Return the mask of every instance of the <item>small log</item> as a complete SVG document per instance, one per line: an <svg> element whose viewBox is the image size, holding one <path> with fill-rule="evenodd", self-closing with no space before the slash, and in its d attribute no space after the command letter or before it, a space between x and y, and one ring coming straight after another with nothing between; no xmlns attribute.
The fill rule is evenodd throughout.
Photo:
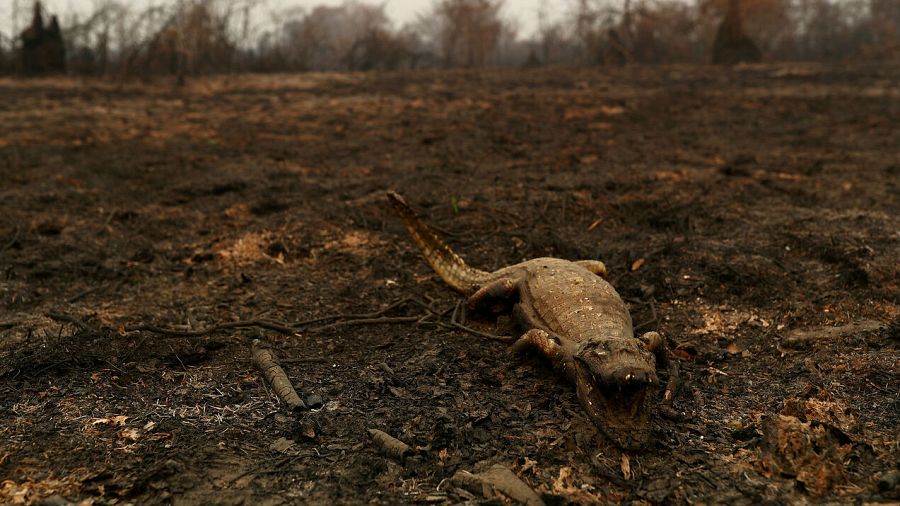
<svg viewBox="0 0 900 506"><path fill-rule="evenodd" d="M481 473L475 474L461 470L454 474L450 481L456 485L475 493L481 493L486 498L490 499L500 495L527 506L544 506L544 502L539 495L505 466L498 464Z"/></svg>
<svg viewBox="0 0 900 506"><path fill-rule="evenodd" d="M835 327L827 326L823 326L805 329L797 329L792 331L783 339L782 344L783 347L794 349L801 349L808 346L827 346L829 341L851 336L857 336L862 333L873 332L885 327L885 324L875 320L867 320L862 320Z"/></svg>
<svg viewBox="0 0 900 506"><path fill-rule="evenodd" d="M368 431L373 440L378 446L387 456L402 460L410 450L409 445L378 429L369 429Z"/></svg>
<svg viewBox="0 0 900 506"><path fill-rule="evenodd" d="M286 374L278 363L274 354L269 348L261 345L259 339L253 341L251 356L252 363L259 369L279 399L286 403L292 410L301 409L305 407L304 403L300 398Z"/></svg>

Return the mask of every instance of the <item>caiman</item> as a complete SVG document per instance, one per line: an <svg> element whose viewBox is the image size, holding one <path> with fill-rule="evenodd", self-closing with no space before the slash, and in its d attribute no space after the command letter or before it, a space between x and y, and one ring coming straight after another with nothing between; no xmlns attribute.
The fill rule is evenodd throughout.
<svg viewBox="0 0 900 506"><path fill-rule="evenodd" d="M657 362L665 361L665 343L657 332L649 332L635 339L630 313L614 288L604 278L607 270L602 262L594 260L569 261L555 258L537 258L489 272L470 267L421 221L399 193L388 192L388 199L430 266L449 286L466 295L469 309L483 311L496 307L512 307L513 320L526 331L511 347L515 352L533 348L543 355L576 387L577 397L593 423L615 443L626 449L637 449L645 445L650 435L649 398L658 392L659 380L656 371Z"/></svg>

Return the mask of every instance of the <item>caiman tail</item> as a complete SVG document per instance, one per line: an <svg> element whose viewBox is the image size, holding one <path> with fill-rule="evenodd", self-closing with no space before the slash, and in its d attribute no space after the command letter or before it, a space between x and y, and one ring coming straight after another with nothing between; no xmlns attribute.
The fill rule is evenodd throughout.
<svg viewBox="0 0 900 506"><path fill-rule="evenodd" d="M453 288L464 293L471 293L490 279L491 274L470 267L424 223L418 218L402 196L390 190L387 195L390 202L412 238L422 252L427 262L442 279Z"/></svg>

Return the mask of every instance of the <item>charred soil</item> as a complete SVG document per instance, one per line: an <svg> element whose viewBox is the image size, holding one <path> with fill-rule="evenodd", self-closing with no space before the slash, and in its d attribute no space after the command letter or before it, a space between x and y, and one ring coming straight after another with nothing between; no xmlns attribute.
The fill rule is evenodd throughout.
<svg viewBox="0 0 900 506"><path fill-rule="evenodd" d="M459 470L511 480L510 470L546 503L730 503L897 500L900 408L900 67L757 66L729 68L659 67L261 76L197 79L184 86L68 80L0 80L0 197L0 502L32 503L46 498L106 504L446 503L496 501L452 478ZM573 389L536 354L512 355L500 344L448 324L458 296L436 279L385 204L385 189L399 190L471 265L487 271L537 256L604 260L640 331L659 330L679 360L683 386L669 417L656 416L647 450L624 453L604 439L580 408ZM279 402L249 359L254 338L268 343L307 406L294 412ZM201 335L154 332L147 325L188 332L238 320L276 322L296 329L227 326ZM481 333L515 335L503 316L468 322ZM368 314L368 321L348 326L346 315Z"/></svg>

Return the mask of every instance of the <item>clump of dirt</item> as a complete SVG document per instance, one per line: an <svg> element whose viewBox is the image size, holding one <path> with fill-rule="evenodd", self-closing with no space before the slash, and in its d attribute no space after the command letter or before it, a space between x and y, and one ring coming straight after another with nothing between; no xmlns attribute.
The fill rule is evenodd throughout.
<svg viewBox="0 0 900 506"><path fill-rule="evenodd" d="M760 463L766 471L794 477L811 495L822 496L828 493L833 487L846 484L848 480L846 462L854 448L854 439L862 435L852 409L844 401L834 400L825 390L817 389L808 396L787 399L782 413L767 422L764 427L764 455Z"/></svg>
<svg viewBox="0 0 900 506"><path fill-rule="evenodd" d="M812 495L821 496L829 492L834 485L843 484L846 478L841 462L850 454L850 445L841 444L841 440L832 433L827 426L813 422L803 422L792 416L780 415L766 426L766 443L771 447L768 451L769 458L762 462L763 467L783 475L794 477Z"/></svg>

